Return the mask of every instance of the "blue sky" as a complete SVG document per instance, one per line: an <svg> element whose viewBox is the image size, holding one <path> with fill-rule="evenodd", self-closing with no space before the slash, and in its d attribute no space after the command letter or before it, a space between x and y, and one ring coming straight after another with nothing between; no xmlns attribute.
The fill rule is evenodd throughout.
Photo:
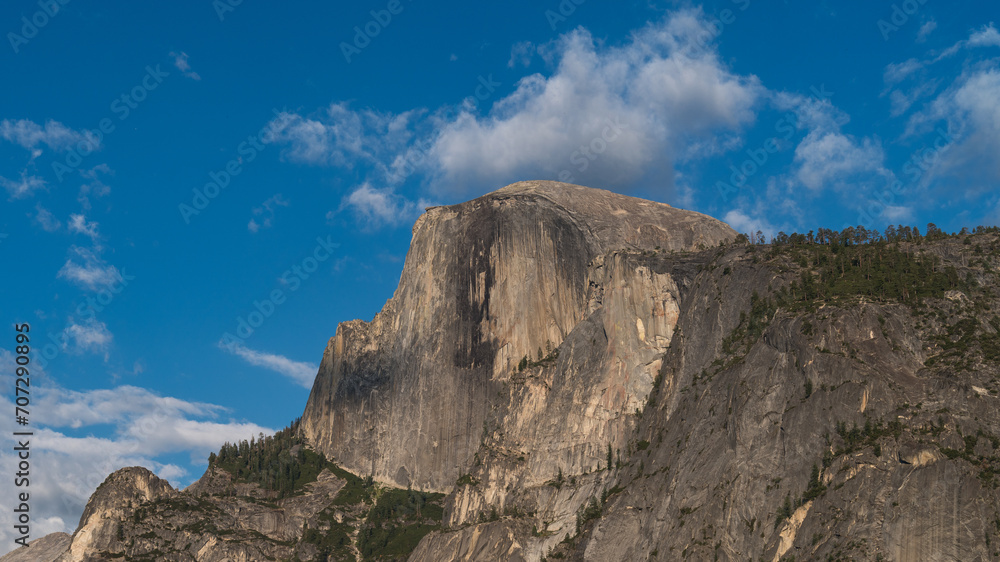
<svg viewBox="0 0 1000 562"><path fill-rule="evenodd" d="M415 219L426 205L458 203L522 179L559 179L662 201L719 217L743 232L935 223L948 231L1000 220L1000 36L990 2L773 2L730 0L700 3L566 1L423 4L404 0L331 5L319 2L286 4L201 0L162 4L66 2L56 11L36 2L16 0L0 5L4 88L0 88L0 315L7 323L30 322L34 337L35 533L74 529L87 497L109 471L141 463L181 487L200 477L208 453L222 442L280 428L301 413L324 346L340 320L371 318L395 290ZM13 328L9 326L2 358L5 388L11 388ZM0 553L10 549L8 513L0 513ZM13 457L4 449L4 473L13 473ZM6 484L0 504L12 501L14 489ZM13 410L6 392L0 410Z"/></svg>

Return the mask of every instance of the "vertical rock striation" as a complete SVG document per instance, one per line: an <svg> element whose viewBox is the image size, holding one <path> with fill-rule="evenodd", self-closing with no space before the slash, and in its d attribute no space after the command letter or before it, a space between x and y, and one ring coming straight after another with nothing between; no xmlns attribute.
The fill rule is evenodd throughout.
<svg viewBox="0 0 1000 562"><path fill-rule="evenodd" d="M669 343L677 309L670 275L637 268L613 253L618 250L681 251L716 245L736 235L727 225L706 216L601 190L553 182L519 182L469 202L430 209L417 221L398 290L371 322L342 322L328 345L302 419L302 432L312 444L350 470L399 486L449 492L461 475L472 471L481 444L488 434L505 435L506 446L526 450L542 444L571 472L593 468L609 443L620 442L630 422L628 413L640 405L652 383L656 359ZM556 350L575 332L578 340L557 361L559 387L508 394L505 390L523 357L534 363ZM523 473L532 482L541 481L556 464L548 454L536 454ZM551 408L548 392L563 392L579 408ZM509 419L490 415L499 406L514 412ZM593 354L589 344L599 336L606 348ZM582 374L579 363L594 364Z"/></svg>

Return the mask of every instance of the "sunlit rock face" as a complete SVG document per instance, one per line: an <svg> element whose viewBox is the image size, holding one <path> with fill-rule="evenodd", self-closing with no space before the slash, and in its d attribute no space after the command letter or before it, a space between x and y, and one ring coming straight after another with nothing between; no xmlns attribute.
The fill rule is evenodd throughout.
<svg viewBox="0 0 1000 562"><path fill-rule="evenodd" d="M372 322L343 322L328 345L303 417L302 429L309 442L347 468L396 485L449 492L459 477L473 469L476 454L487 434L496 434L506 448L535 452L512 477L534 482L552 477L560 464L567 473L593 469L610 444L619 447L635 411L644 401L677 321L676 286L670 275L627 259L619 251L671 252L715 246L736 236L728 226L707 216L601 190L553 182L519 182L464 204L431 208L418 219L398 289ZM554 357L557 349L560 357L534 369L557 383L510 384L523 357L537 363L539 354Z"/></svg>

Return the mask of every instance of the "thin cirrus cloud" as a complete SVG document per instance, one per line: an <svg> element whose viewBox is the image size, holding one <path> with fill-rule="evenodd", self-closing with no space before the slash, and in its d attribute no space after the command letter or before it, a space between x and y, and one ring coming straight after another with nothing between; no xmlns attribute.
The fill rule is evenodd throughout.
<svg viewBox="0 0 1000 562"><path fill-rule="evenodd" d="M289 378L304 388L311 388L318 369L314 364L292 360L280 355L257 351L235 342L221 342L217 345L222 349L242 359L252 365L271 370Z"/></svg>
<svg viewBox="0 0 1000 562"><path fill-rule="evenodd" d="M936 62L944 58L952 56L962 49L973 48L1000 47L1000 33L991 22L980 29L971 33L968 39L960 41L942 52L934 61Z"/></svg>
<svg viewBox="0 0 1000 562"><path fill-rule="evenodd" d="M938 25L935 20L932 19L922 24L918 32L916 41L919 43L925 42L929 36L933 31L937 29Z"/></svg>
<svg viewBox="0 0 1000 562"><path fill-rule="evenodd" d="M507 64L508 68L513 68L519 65L526 67L530 65L536 49L533 43L529 41L522 41L512 45L510 58Z"/></svg>
<svg viewBox="0 0 1000 562"><path fill-rule="evenodd" d="M994 47L1000 47L1000 33L992 22L977 30L971 32L968 38L960 40L936 55L932 51L925 59L911 58L899 63L891 63L887 65L883 76L886 84L890 87L910 77L917 77L920 71L932 65L954 56L964 50Z"/></svg>
<svg viewBox="0 0 1000 562"><path fill-rule="evenodd" d="M383 163L391 160L392 155L406 148L415 136L411 127L422 112L418 110L409 111L394 115L370 110L353 111L345 102L335 102L312 117L282 112L269 125L273 135L274 142L287 144L285 157L292 161L316 165L329 165L350 169L358 163L366 163L375 167L384 174L389 174L389 168Z"/></svg>
<svg viewBox="0 0 1000 562"><path fill-rule="evenodd" d="M102 181L101 175L113 175L113 172L107 164L101 164L88 170L79 170L81 177L88 181L81 185L77 200L86 211L91 208L90 197L100 198L108 196L111 192L111 188Z"/></svg>
<svg viewBox="0 0 1000 562"><path fill-rule="evenodd" d="M55 152L61 152L73 149L89 152L99 150L101 146L98 138L91 131L76 131L57 121L52 120L39 124L27 119L12 120L4 119L0 124L0 137L29 151L32 161L43 153L43 146ZM47 184L43 178L30 173L27 168L21 172L19 179L0 177L0 183L8 193L11 200L30 198L38 191L47 189Z"/></svg>

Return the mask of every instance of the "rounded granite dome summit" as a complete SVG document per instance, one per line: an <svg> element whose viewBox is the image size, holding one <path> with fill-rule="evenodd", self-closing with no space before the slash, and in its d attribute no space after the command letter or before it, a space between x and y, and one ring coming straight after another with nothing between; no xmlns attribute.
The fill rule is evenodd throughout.
<svg viewBox="0 0 1000 562"><path fill-rule="evenodd" d="M653 250L657 247L669 251L689 251L731 241L738 233L723 222L703 214L674 207L667 204L629 196L607 190L554 181L533 180L516 182L467 202L448 206L428 208L429 212L446 209L451 212L461 212L488 202L527 202L535 209L548 208L569 218L585 232L596 253L619 249Z"/></svg>

